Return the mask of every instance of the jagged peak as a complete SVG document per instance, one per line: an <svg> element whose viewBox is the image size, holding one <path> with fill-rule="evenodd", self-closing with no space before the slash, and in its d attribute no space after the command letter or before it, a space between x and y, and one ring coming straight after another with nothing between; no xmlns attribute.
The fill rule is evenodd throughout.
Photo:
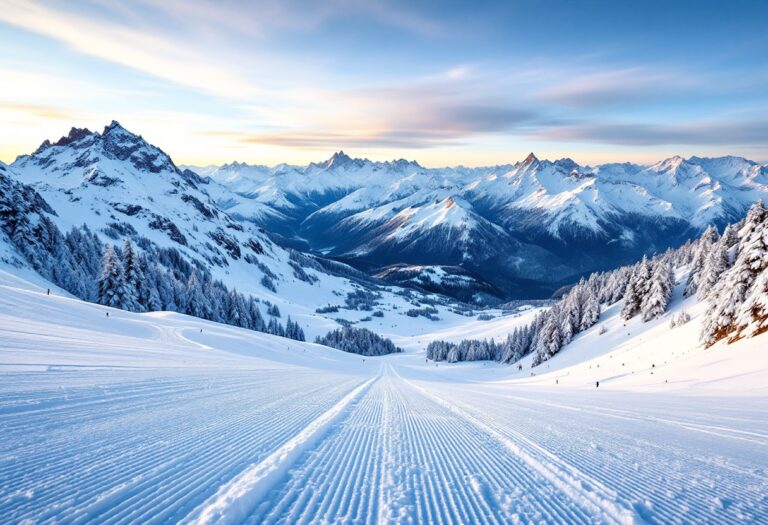
<svg viewBox="0 0 768 525"><path fill-rule="evenodd" d="M343 150L338 150L340 151L334 153L331 158L326 161L326 165L327 167L343 165L348 163L354 160L346 154Z"/></svg>
<svg viewBox="0 0 768 525"><path fill-rule="evenodd" d="M533 152L530 152L528 156L523 160L522 164L527 165L540 162L539 161L539 160Z"/></svg>
<svg viewBox="0 0 768 525"><path fill-rule="evenodd" d="M677 167L686 162L686 161L682 156L678 155L673 155L675 156L670 157L659 162L656 166L663 167Z"/></svg>
<svg viewBox="0 0 768 525"><path fill-rule="evenodd" d="M402 158L386 162L385 164L393 167L398 168L412 167L422 169L422 167L417 161L413 160L409 160Z"/></svg>
<svg viewBox="0 0 768 525"><path fill-rule="evenodd" d="M557 159L553 164L562 171L571 174L574 172L580 172L580 165L570 158L566 158Z"/></svg>
<svg viewBox="0 0 768 525"><path fill-rule="evenodd" d="M688 160L688 162L696 164L711 164L718 163L741 164L749 166L755 166L757 163L744 157L731 155L725 155L727 156L708 157L691 156Z"/></svg>
<svg viewBox="0 0 768 525"><path fill-rule="evenodd" d="M59 146L64 146L80 140L90 136L94 134L90 130L86 128L82 128L72 127L67 135L62 137L55 143L52 145Z"/></svg>
<svg viewBox="0 0 768 525"><path fill-rule="evenodd" d="M81 167L95 163L103 156L123 161L128 160L137 168L156 173L166 169L173 172L180 173L170 157L159 148L146 142L142 137L127 130L115 119L110 124L104 127L103 133L92 132L86 128L71 128L68 134L52 144L49 140L45 140L37 150L30 156L21 156L16 160L30 159L34 162L53 163L48 150L53 147L59 147L66 149L84 150L74 161L65 156L61 158L63 162L76 162ZM89 155L85 150L93 150Z"/></svg>
<svg viewBox="0 0 768 525"><path fill-rule="evenodd" d="M133 135L116 120L112 120L110 124L105 127L102 133L105 136L111 133L118 132L124 132Z"/></svg>

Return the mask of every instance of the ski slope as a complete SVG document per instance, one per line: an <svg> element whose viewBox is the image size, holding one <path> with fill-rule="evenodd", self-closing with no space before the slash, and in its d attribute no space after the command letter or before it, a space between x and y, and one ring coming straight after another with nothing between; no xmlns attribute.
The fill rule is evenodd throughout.
<svg viewBox="0 0 768 525"><path fill-rule="evenodd" d="M531 377L529 370L481 364L450 365L427 363L418 351L373 359L168 313L133 314L75 300L0 270L0 523L768 523L768 396L751 375L719 383L702 381L675 388L662 384L616 379L594 389L589 372L575 372L622 352L627 360L647 349L621 341L613 352L601 347L579 361L570 346L552 361L550 371ZM766 377L758 339L715 349L716 365L729 371L729 351ZM585 332L573 344L575 349L598 336ZM700 366L697 356L685 355L685 361ZM658 328L654 324L643 333L650 339ZM570 379L554 381L568 370Z"/></svg>

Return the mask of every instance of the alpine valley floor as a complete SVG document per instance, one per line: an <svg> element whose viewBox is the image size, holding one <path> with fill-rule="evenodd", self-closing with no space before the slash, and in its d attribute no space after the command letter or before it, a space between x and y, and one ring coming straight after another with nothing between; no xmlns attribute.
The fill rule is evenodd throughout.
<svg viewBox="0 0 768 525"><path fill-rule="evenodd" d="M0 271L0 523L768 523L768 336L701 351L686 334L695 332L696 320L677 330L653 322L630 336L611 310L604 312L608 347L595 344L598 326L588 330L541 371L489 364L434 365L415 346L402 355L366 359L309 343L302 343L168 313L134 314L87 303L55 293L48 297L41 285Z"/></svg>

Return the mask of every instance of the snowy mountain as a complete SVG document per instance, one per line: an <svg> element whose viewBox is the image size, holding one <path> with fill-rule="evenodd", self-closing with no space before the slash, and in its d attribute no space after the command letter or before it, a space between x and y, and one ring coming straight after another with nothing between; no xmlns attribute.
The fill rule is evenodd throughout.
<svg viewBox="0 0 768 525"><path fill-rule="evenodd" d="M536 311L489 321L464 318L450 326L413 331L398 342L407 352L366 358L310 343L299 342L168 312L134 314L64 296L43 279L26 279L0 269L0 523L66 522L271 523L365 522L378 523L765 523L768 519L766 465L766 335L703 349L694 342L702 311L677 295L673 307L690 309L692 322L670 330L667 320L622 322L618 304L604 312L604 319L545 364L531 370L529 357L518 367L489 363L425 364L422 346L429 339L507 331L531 320Z"/></svg>
<svg viewBox="0 0 768 525"><path fill-rule="evenodd" d="M422 299L449 304L444 298L431 299L423 293L382 286L374 279L343 264L298 253L274 243L263 227L231 215L221 203L242 198L210 178L177 167L168 155L114 121L100 133L78 128L55 142L46 141L32 154L19 157L11 166L0 166L0 200L7 204L0 226L25 239L7 239L5 244L23 247L34 268L55 279L56 263L34 264L34 258L68 246L83 245L82 253L73 255L61 280L69 280L68 289L80 297L96 300L93 279L99 272L100 254L92 255L98 244L121 244L129 237L141 252L153 254L154 262L167 261L166 269L175 273L176 285L185 286L192 266L228 288L278 306L281 311L300 323L310 337L323 334L340 323L356 323L367 316L360 294L365 295L365 308L372 310L380 303L388 318L406 317L405 311L419 306ZM340 304L341 312L325 315L317 314L317 308ZM178 290L167 303L179 309L186 300ZM78 259L87 259L85 272L68 267L82 265ZM440 318L459 316L445 309ZM29 222L24 228L16 228L16 221ZM253 213L252 200L244 201ZM63 236L77 230L65 240ZM278 214L268 207L267 213Z"/></svg>
<svg viewBox="0 0 768 525"><path fill-rule="evenodd" d="M0 522L55 522L310 523L321 521L444 522L729 523L766 521L764 464L768 310L768 211L759 203L721 235L713 228L675 250L577 282L558 302L470 312L431 291L494 296L499 290L461 266L395 264L379 270L375 280L340 263L283 249L254 224L227 214L207 192L218 183L176 168L160 151L114 126L100 134L76 131L68 144L48 144L13 167L0 166L0 456ZM421 205L397 209L400 224L387 230L395 247L400 235L424 243L423 231L437 232L469 250L475 235L488 244L508 231L486 218L466 196L440 195L439 189ZM143 277L170 307L135 309L82 301L76 284L93 287L100 260L99 295L116 267L114 289L129 282L125 276L142 267ZM254 320L278 322L280 305L317 343L297 341L296 326L286 322L284 337L254 326ZM690 172L674 167L659 174L661 186L685 183ZM223 249L210 233L233 231L230 249ZM263 243L257 258L244 256L250 237ZM165 216L176 229L151 226ZM233 288L210 282L208 269ZM247 301L233 286L257 295ZM69 280L88 274L92 283ZM101 245L120 240L121 249Z"/></svg>
<svg viewBox="0 0 768 525"><path fill-rule="evenodd" d="M629 163L582 167L569 159L541 160L532 154L516 164L479 168L425 168L412 161L373 162L338 152L326 161L303 166L281 165L271 167L236 163L200 168L178 168L166 153L113 122L100 133L77 128L55 142L45 141L34 153L19 157L7 170L13 178L36 189L57 213L51 219L63 232L87 222L105 240L133 236L160 247L172 247L211 270L214 277L247 293L277 294L276 300L315 307L334 302L333 290L349 290L349 269L340 272L311 262L291 249L347 263L368 274L395 276L385 270L395 265L463 269L483 291L484 300L545 297L591 271L609 269L680 244L712 224L721 226L742 217L751 203L768 195L768 168L740 157L669 159L649 167ZM430 290L466 300L471 294L454 285L440 287L433 279ZM411 278L399 282L418 286Z"/></svg>
<svg viewBox="0 0 768 525"><path fill-rule="evenodd" d="M582 167L570 159L540 160L533 154L516 164L481 168L451 168L427 169L411 161L373 162L338 152L326 161L302 167L282 165L270 168L235 163L199 171L233 192L214 196L220 206L236 216L272 230L283 244L339 258L364 269L375 269L391 264L460 266L473 272L509 296L545 296L559 286L593 270L610 268L684 242L711 224L721 226L742 217L751 203L768 195L768 168L739 157L705 158L674 157L648 167L629 163Z"/></svg>

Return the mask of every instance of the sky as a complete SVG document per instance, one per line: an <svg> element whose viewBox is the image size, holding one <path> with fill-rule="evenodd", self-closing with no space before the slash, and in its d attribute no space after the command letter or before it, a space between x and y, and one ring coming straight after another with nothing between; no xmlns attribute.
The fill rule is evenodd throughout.
<svg viewBox="0 0 768 525"><path fill-rule="evenodd" d="M45 139L56 139L75 126L99 131L113 119L168 152L178 164L208 165L236 161L270 165L284 162L298 164L321 160L341 149L354 156L383 160L407 157L428 166L500 164L520 160L533 150L540 158L570 157L585 164L617 161L654 162L673 155L739 155L762 162L768 159L768 1L644 1L512 0L492 2L353 0L135 0L123 2L112 0L3 0L0 9L0 160L8 162L35 149Z"/></svg>

